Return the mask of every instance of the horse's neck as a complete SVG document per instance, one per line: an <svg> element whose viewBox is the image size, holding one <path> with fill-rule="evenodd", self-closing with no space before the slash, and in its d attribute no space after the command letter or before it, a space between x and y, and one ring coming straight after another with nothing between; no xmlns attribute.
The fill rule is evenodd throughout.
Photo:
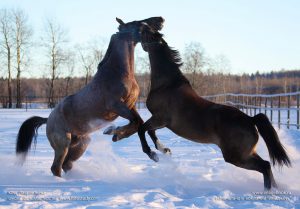
<svg viewBox="0 0 300 209"><path fill-rule="evenodd" d="M103 59L98 66L98 70L96 76L100 73L102 68L104 67L108 67L116 71L120 71L120 73L130 74L134 75L134 52L135 44L134 42L129 40L129 41L123 38L119 38L117 33L113 35L110 41L108 49Z"/></svg>
<svg viewBox="0 0 300 209"><path fill-rule="evenodd" d="M151 68L151 88L152 90L160 88L164 86L172 85L173 84L178 82L182 82L185 78L182 74L178 67L170 58L165 52L164 46L162 45L158 45L158 46L154 48L149 50L149 56Z"/></svg>

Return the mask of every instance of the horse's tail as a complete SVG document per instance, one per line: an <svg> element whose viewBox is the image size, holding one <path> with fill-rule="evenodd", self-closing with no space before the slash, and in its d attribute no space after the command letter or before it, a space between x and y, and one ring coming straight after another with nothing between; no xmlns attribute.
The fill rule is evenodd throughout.
<svg viewBox="0 0 300 209"><path fill-rule="evenodd" d="M276 132L271 123L265 114L260 113L260 114L254 116L253 119L256 126L260 134L263 138L266 144L267 148L268 149L270 158L274 166L277 162L277 164L281 166L285 165L289 167L291 164L290 160L283 146L279 140L278 136Z"/></svg>
<svg viewBox="0 0 300 209"><path fill-rule="evenodd" d="M22 160L24 161L29 150L31 146L33 138L34 138L34 142L35 146L36 144L37 131L39 127L47 122L47 118L37 117L39 116L34 116L24 121L19 130L17 138L16 147L16 154L21 154L21 155L23 159Z"/></svg>

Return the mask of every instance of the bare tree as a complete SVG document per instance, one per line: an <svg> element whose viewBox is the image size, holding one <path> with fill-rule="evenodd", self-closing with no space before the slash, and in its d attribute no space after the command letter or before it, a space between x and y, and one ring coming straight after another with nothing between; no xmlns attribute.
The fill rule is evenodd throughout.
<svg viewBox="0 0 300 209"><path fill-rule="evenodd" d="M135 54L135 69L137 81L139 85L140 89L140 97L146 98L150 90L151 85L150 78L150 72L151 72L150 68L150 64L149 57L148 53L145 53L141 48L137 48Z"/></svg>
<svg viewBox="0 0 300 209"><path fill-rule="evenodd" d="M70 84L73 76L74 76L75 64L75 53L73 51L69 51L68 55L66 59L66 63L64 64L66 64L67 74L65 78L66 82L65 91L65 96L69 95L70 88Z"/></svg>
<svg viewBox="0 0 300 209"><path fill-rule="evenodd" d="M85 84L86 86L93 72L96 60L95 59L93 51L90 47L86 46L85 47L81 46L77 46L78 52L79 57L82 65L84 67L85 73Z"/></svg>
<svg viewBox="0 0 300 209"><path fill-rule="evenodd" d="M98 40L93 40L90 44L93 52L93 56L95 60L95 66L97 67L99 62L102 60L105 54L105 52L104 43L105 43L103 39L96 39Z"/></svg>
<svg viewBox="0 0 300 209"><path fill-rule="evenodd" d="M16 90L17 92L17 101L16 105L17 109L22 107L21 102L21 74L22 68L26 63L25 61L27 57L25 56L28 54L28 50L31 45L32 30L28 23L28 20L26 14L21 10L14 10L13 12L14 28L14 39L16 51L16 60L17 78L16 76L17 86Z"/></svg>
<svg viewBox="0 0 300 209"><path fill-rule="evenodd" d="M42 38L42 44L46 50L46 55L49 62L50 72L51 70L50 85L48 97L48 106L52 108L53 107L55 106L55 87L54 89L55 84L55 80L56 80L58 76L58 72L57 71L59 67L66 59L66 55L64 50L63 50L67 42L67 40L66 31L57 23L52 20L47 20L45 26L45 33L43 37Z"/></svg>
<svg viewBox="0 0 300 209"><path fill-rule="evenodd" d="M205 90L207 89L203 89L204 67L206 63L204 54L204 50L199 42L191 42L190 44L186 45L184 52L184 64L183 69L190 81L193 88L197 90L207 91ZM199 78L199 80L196 79Z"/></svg>
<svg viewBox="0 0 300 209"><path fill-rule="evenodd" d="M104 51L102 47L98 44L100 43L96 41L92 41L83 46L77 45L76 49L77 48L79 59L81 63L85 70L85 85L87 84L91 77L97 67L98 64L102 59L104 55Z"/></svg>
<svg viewBox="0 0 300 209"><path fill-rule="evenodd" d="M12 21L11 17L11 13L5 9L4 9L0 11L0 26L1 40L0 38L1 53L5 56L7 68L7 82L8 102L8 107L12 109L12 74L11 67L12 57L13 39L12 41L13 34Z"/></svg>
<svg viewBox="0 0 300 209"><path fill-rule="evenodd" d="M229 76L227 76L230 72L230 63L226 56L222 54L218 54L220 55L215 56L211 63L214 70L216 74L216 79L215 83L217 83L219 88L221 89L222 93L227 93L227 85L229 82ZM220 93L219 91L218 93Z"/></svg>

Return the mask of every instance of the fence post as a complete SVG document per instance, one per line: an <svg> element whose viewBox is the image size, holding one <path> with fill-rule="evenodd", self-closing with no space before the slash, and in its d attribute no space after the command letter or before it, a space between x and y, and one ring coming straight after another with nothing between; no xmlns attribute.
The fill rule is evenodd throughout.
<svg viewBox="0 0 300 209"><path fill-rule="evenodd" d="M254 107L255 105L254 110L254 117L256 115L256 111L257 101L257 97L255 95L254 100Z"/></svg>
<svg viewBox="0 0 300 209"><path fill-rule="evenodd" d="M300 119L299 106L300 100L299 102L300 98L299 99L300 95L298 93L297 98L297 129L299 129L300 127Z"/></svg>
<svg viewBox="0 0 300 209"><path fill-rule="evenodd" d="M261 109L262 97L259 97L259 113L261 113Z"/></svg>
<svg viewBox="0 0 300 209"><path fill-rule="evenodd" d="M289 94L288 98L288 102L287 107L288 105L287 114L287 128L289 129L290 128L289 123L290 125L290 97L291 97Z"/></svg>
<svg viewBox="0 0 300 209"><path fill-rule="evenodd" d="M252 112L251 107L252 99L251 101L252 98L248 96L247 98L247 102L249 107L248 106L249 111L249 115L252 115L251 110Z"/></svg>
<svg viewBox="0 0 300 209"><path fill-rule="evenodd" d="M28 107L28 99L26 95L25 100L26 111L27 113Z"/></svg>
<svg viewBox="0 0 300 209"><path fill-rule="evenodd" d="M279 95L278 100L278 126L280 129L281 116L280 112L281 102L281 98Z"/></svg>
<svg viewBox="0 0 300 209"><path fill-rule="evenodd" d="M264 113L266 116L267 112L267 99L269 98L265 97L265 108Z"/></svg>
<svg viewBox="0 0 300 209"><path fill-rule="evenodd" d="M271 109L270 107L270 113L271 123L273 120L273 97L269 98L271 99L270 104Z"/></svg>
<svg viewBox="0 0 300 209"><path fill-rule="evenodd" d="M246 110L245 101L245 97L243 95L242 98L243 109L244 113Z"/></svg>
<svg viewBox="0 0 300 209"><path fill-rule="evenodd" d="M249 106L248 101L248 96L246 96L246 112L247 116L249 113L248 108L249 110L248 104Z"/></svg>

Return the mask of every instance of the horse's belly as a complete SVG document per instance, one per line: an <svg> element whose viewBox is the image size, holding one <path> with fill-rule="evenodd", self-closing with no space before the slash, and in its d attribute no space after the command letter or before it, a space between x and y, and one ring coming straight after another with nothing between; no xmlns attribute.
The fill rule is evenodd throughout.
<svg viewBox="0 0 300 209"><path fill-rule="evenodd" d="M95 120L90 120L92 121L88 122L88 126L89 132L92 132L100 129L107 125L110 121L105 120L101 119L93 119Z"/></svg>
<svg viewBox="0 0 300 209"><path fill-rule="evenodd" d="M190 127L192 126L187 127L186 125L185 127L180 125L178 126L167 126L169 129L179 136L180 136L186 139L199 143L208 143L219 144L219 138L216 134L210 133L207 132L207 131L199 129L194 129Z"/></svg>

